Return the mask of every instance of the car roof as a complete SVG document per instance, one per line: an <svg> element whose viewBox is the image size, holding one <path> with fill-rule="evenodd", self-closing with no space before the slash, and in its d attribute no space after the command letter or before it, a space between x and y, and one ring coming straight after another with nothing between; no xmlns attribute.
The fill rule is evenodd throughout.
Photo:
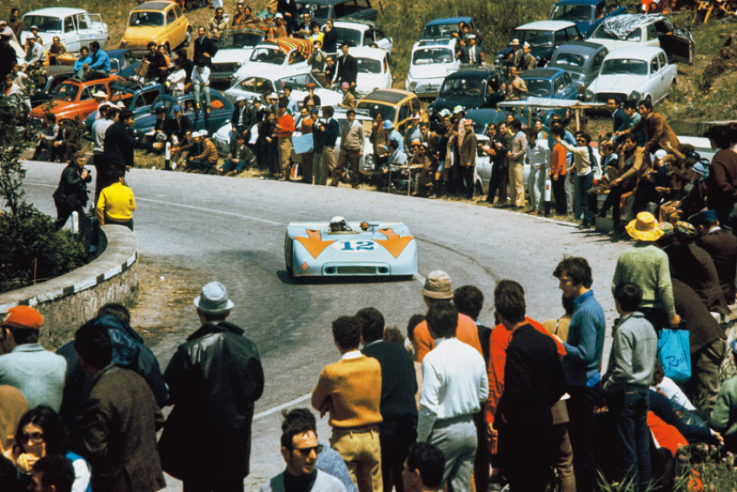
<svg viewBox="0 0 737 492"><path fill-rule="evenodd" d="M347 21L334 20L332 24L336 27L350 28L363 31L368 29L373 26L366 23L359 22Z"/></svg>
<svg viewBox="0 0 737 492"><path fill-rule="evenodd" d="M603 2L603 0L560 0L554 5L586 5L595 6L598 4Z"/></svg>
<svg viewBox="0 0 737 492"><path fill-rule="evenodd" d="M23 15L23 17L32 15L36 15L54 17L65 17L71 15L83 13L87 13L87 11L82 9L75 8L61 7L53 7L49 8L45 8L29 12Z"/></svg>
<svg viewBox="0 0 737 492"><path fill-rule="evenodd" d="M629 24L634 22L634 20L640 20L635 24L639 26L649 25L657 21L666 19L665 17L659 14L623 14L621 15L607 18L601 23L609 25L617 25L621 23Z"/></svg>
<svg viewBox="0 0 737 492"><path fill-rule="evenodd" d="M596 52L607 48L601 44L585 41L573 41L564 43L558 46L555 53L561 52L562 51L576 53L585 53Z"/></svg>
<svg viewBox="0 0 737 492"><path fill-rule="evenodd" d="M157 11L165 10L169 7L172 7L176 3L168 1L151 1L149 2L145 2L138 5L132 10L137 11L148 11L152 10Z"/></svg>
<svg viewBox="0 0 737 492"><path fill-rule="evenodd" d="M452 24L452 23L457 24L461 22L469 23L473 21L473 17L450 17L446 18L435 19L427 23L425 27L437 25Z"/></svg>
<svg viewBox="0 0 737 492"><path fill-rule="evenodd" d="M565 72L564 70L556 68L537 68L535 69L527 70L521 73L520 77L524 79L527 78L536 78L551 79Z"/></svg>
<svg viewBox="0 0 737 492"><path fill-rule="evenodd" d="M652 46L638 46L636 47L630 47L620 48L613 50L606 56L605 60L614 59L635 59L650 60L653 56L664 52L661 48Z"/></svg>
<svg viewBox="0 0 737 492"><path fill-rule="evenodd" d="M398 89L377 89L365 96L360 102L365 100L367 101L388 102L386 103L396 104L414 95L413 93Z"/></svg>
<svg viewBox="0 0 737 492"><path fill-rule="evenodd" d="M576 24L572 22L568 21L552 20L546 20L544 21L537 21L522 25L515 28L515 29L520 30L531 30L552 31L556 31L564 29L575 26Z"/></svg>
<svg viewBox="0 0 737 492"><path fill-rule="evenodd" d="M86 87L92 85L103 83L107 85L111 85L117 81L123 80L121 79L123 78L116 75L112 75L106 78L89 80L69 79L64 81L63 84L72 84L77 85L81 87Z"/></svg>
<svg viewBox="0 0 737 492"><path fill-rule="evenodd" d="M358 47L349 48L349 52L353 57L369 58L377 60L383 61L386 55L386 50L379 48L374 48L363 46Z"/></svg>
<svg viewBox="0 0 737 492"><path fill-rule="evenodd" d="M432 48L444 48L453 49L456 42L456 38L441 38L437 39L422 39L416 42L413 47L412 52L416 51L417 49Z"/></svg>
<svg viewBox="0 0 737 492"><path fill-rule="evenodd" d="M447 78L455 79L460 78L486 78L498 72L498 71L490 67L481 67L473 69L465 69L459 70L453 73L448 75Z"/></svg>

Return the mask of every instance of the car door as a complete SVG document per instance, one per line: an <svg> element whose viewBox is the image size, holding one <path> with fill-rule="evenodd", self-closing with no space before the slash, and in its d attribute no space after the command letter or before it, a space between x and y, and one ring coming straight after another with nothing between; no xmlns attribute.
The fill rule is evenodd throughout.
<svg viewBox="0 0 737 492"><path fill-rule="evenodd" d="M599 51L592 57L590 65L588 71L584 75L584 87L587 88L598 76L601 66L603 63L604 59L608 53L608 49L604 49Z"/></svg>
<svg viewBox="0 0 737 492"><path fill-rule="evenodd" d="M104 83L99 83L85 87L81 92L77 109L71 117L79 116L80 120L84 119L97 109L98 103L93 99L92 95L99 91L101 91L109 95L110 93L108 86Z"/></svg>
<svg viewBox="0 0 737 492"><path fill-rule="evenodd" d="M659 39L660 46L666 53L671 61L692 64L693 60L694 46L694 41L691 33L679 29L675 29L667 19L663 19L654 23L653 25Z"/></svg>
<svg viewBox="0 0 737 492"><path fill-rule="evenodd" d="M488 192L488 186L490 181L492 166L490 155L479 146L477 148L477 155L475 167L475 171L478 179L477 182L480 182L484 194ZM479 141L480 144L488 145L489 144L488 140Z"/></svg>
<svg viewBox="0 0 737 492"><path fill-rule="evenodd" d="M80 35L82 40L88 39L98 41L102 49L104 49L108 36L107 27L104 23L100 14L83 14L83 20L79 20L78 24L80 31Z"/></svg>
<svg viewBox="0 0 737 492"><path fill-rule="evenodd" d="M151 87L145 88L138 92L134 97L132 104L131 109L135 111L136 109L150 107L162 92L162 86L157 85Z"/></svg>
<svg viewBox="0 0 737 492"><path fill-rule="evenodd" d="M80 41L80 37L76 27L75 16L71 15L66 17L62 20L63 31L60 37L63 44L68 52L78 52L81 46Z"/></svg>
<svg viewBox="0 0 737 492"><path fill-rule="evenodd" d="M391 88L393 81L391 73L388 54L384 54L382 63L384 70L384 88Z"/></svg>
<svg viewBox="0 0 737 492"><path fill-rule="evenodd" d="M393 46L393 42L391 38L387 37L385 33L380 29L376 28L374 31L374 39L379 48L386 50L389 53L391 53Z"/></svg>
<svg viewBox="0 0 737 492"><path fill-rule="evenodd" d="M287 58L287 63L291 70L305 71L307 74L310 70L310 68L305 57L302 54L302 53L295 49L290 52Z"/></svg>
<svg viewBox="0 0 737 492"><path fill-rule="evenodd" d="M101 42L93 28L91 20L88 14L84 13L85 14L77 14L75 19L77 27L77 36L79 40L80 46L89 46L90 42L97 41L100 43L101 47L104 46L104 41Z"/></svg>
<svg viewBox="0 0 737 492"><path fill-rule="evenodd" d="M649 73L644 91L650 93L652 97L652 102L654 103L662 97L662 78L663 78L658 60L657 54L650 59L649 66Z"/></svg>

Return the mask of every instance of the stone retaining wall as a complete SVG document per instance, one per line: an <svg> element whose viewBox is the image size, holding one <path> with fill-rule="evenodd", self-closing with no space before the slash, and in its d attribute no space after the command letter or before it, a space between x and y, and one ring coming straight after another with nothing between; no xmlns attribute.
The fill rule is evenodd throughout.
<svg viewBox="0 0 737 492"><path fill-rule="evenodd" d="M137 264L137 242L133 233L127 227L108 225L101 228L100 256L90 263L63 276L38 284L0 295L0 315L10 308L17 305L28 305L40 311L45 319L41 335L41 340L44 346L50 349L54 349L72 338L77 328L94 316L99 308L106 303L113 302L129 305L136 301L138 289Z"/></svg>

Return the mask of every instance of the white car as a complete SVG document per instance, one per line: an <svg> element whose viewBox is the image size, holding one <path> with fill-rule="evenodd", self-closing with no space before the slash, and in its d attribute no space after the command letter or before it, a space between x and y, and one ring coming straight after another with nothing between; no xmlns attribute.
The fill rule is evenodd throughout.
<svg viewBox="0 0 737 492"><path fill-rule="evenodd" d="M263 42L265 34L262 29L229 29L222 33L218 45L218 50L212 60L213 68L209 79L213 82L225 81L229 82L232 75L240 69L250 58L253 51L256 46Z"/></svg>
<svg viewBox="0 0 737 492"><path fill-rule="evenodd" d="M108 27L102 20L100 14L89 14L86 10L74 8L54 7L32 11L23 16L23 29L21 36L20 43L25 46L26 38L31 34L30 28L35 25L38 29L38 36L42 37L44 48L48 50L52 44L54 36L58 36L68 52L75 53L79 52L81 46L87 46L94 41L99 42L101 48L104 49L108 36Z"/></svg>
<svg viewBox="0 0 737 492"><path fill-rule="evenodd" d="M691 64L694 56L694 41L691 34L676 28L672 25L669 19L660 15L632 14L627 14L606 19L600 24L587 41L605 46L610 52L618 48L629 48L650 46L662 48L671 61Z"/></svg>
<svg viewBox="0 0 737 492"><path fill-rule="evenodd" d="M359 98L377 89L388 89L392 87L392 78L388 54L385 50L379 48L357 47L355 48L349 48L349 54L356 58L358 71L356 84L356 88Z"/></svg>
<svg viewBox="0 0 737 492"><path fill-rule="evenodd" d="M267 96L272 93L282 93L286 84L292 88L292 97L298 102L298 106L302 107L302 102L308 93L305 85L311 82L316 85L315 95L319 97L322 106L334 106L340 103L344 97L340 93L321 87L319 83L310 73L304 74L279 75L271 73L262 73L258 75L248 76L239 80L223 93L229 101L234 104L239 96L243 96L249 101L259 97L264 103Z"/></svg>
<svg viewBox="0 0 737 492"><path fill-rule="evenodd" d="M590 102L605 102L612 97L619 103L629 100L638 102L642 100L649 100L654 104L665 98L671 88L676 84L677 72L676 65L668 62L665 52L661 48L645 46L636 48L623 48L615 50L606 56L600 70L599 75L585 92L585 99Z"/></svg>
<svg viewBox="0 0 737 492"><path fill-rule="evenodd" d="M343 42L348 42L349 48L356 47L369 47L375 42L379 48L386 50L390 54L393 48L393 40L384 33L374 22L354 20L352 21L334 21L334 29L336 30L338 37L337 47L339 48ZM325 26L323 26L323 33L325 30Z"/></svg>
<svg viewBox="0 0 737 492"><path fill-rule="evenodd" d="M266 41L257 45L254 49L247 63L242 65L231 78L233 82L258 73L282 74L287 72L291 74L310 74L311 68L307 61L312 47L311 43L307 40L292 38L280 38L272 41Z"/></svg>
<svg viewBox="0 0 737 492"><path fill-rule="evenodd" d="M416 93L419 97L437 97L445 77L458 71L461 65L456 56L456 39L427 39L416 42L412 50L409 72L405 84L405 90Z"/></svg>

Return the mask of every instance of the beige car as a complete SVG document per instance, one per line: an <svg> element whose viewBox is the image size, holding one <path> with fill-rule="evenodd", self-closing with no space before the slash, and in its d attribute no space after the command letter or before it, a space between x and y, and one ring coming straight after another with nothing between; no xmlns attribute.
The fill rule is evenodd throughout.
<svg viewBox="0 0 737 492"><path fill-rule="evenodd" d="M147 44L152 41L159 45L166 45L168 53L183 45L190 43L192 38L192 29L188 20L177 3L166 0L141 3L130 12L128 24L119 47L128 49L136 56L142 56L148 52Z"/></svg>

